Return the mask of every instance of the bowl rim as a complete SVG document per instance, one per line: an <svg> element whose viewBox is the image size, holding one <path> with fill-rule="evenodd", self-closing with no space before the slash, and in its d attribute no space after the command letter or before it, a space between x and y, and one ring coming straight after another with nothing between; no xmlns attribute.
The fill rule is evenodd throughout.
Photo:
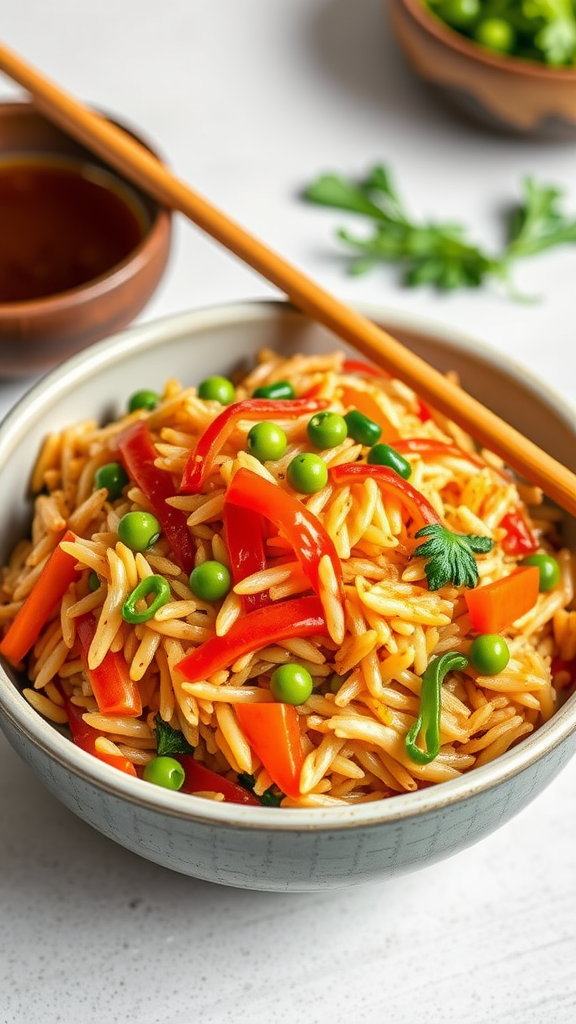
<svg viewBox="0 0 576 1024"><path fill-rule="evenodd" d="M512 56L499 56L496 52L486 49L464 36L437 17L424 0L389 0L392 4L396 3L399 8L404 8L411 18L417 22L421 29L460 56L474 61L510 75L565 83L576 83L576 67L554 67L534 60Z"/></svg>
<svg viewBox="0 0 576 1024"><path fill-rule="evenodd" d="M361 826L380 826L438 811L501 785L545 757L576 731L576 694L570 697L546 723L494 761L441 784L391 798L348 807L320 808L271 808L212 801L151 786L144 781L124 775L75 746L66 735L32 709L0 663L0 725L4 716L16 731L68 771L110 795L139 806L150 813L214 826L273 831L334 831ZM283 316L304 317L288 301L255 299L199 308L132 327L78 352L37 382L16 404L0 424L0 464L4 464L27 431L29 420L37 421L43 411L103 368L109 368L161 343L186 335L192 344L194 333L242 322L266 321ZM358 310L391 330L404 330L471 353L488 367L500 369L506 376L519 379L538 401L552 410L576 434L576 412L569 403L532 373L468 333L417 314L370 305L360 305Z"/></svg>
<svg viewBox="0 0 576 1024"><path fill-rule="evenodd" d="M75 308L105 296L136 276L147 263L151 254L163 247L171 231L172 211L147 195L152 207L150 222L141 239L123 259L114 264L106 271L77 286L49 295L22 301L0 302L0 322L8 323L24 317L31 322L38 317L56 314L63 310L69 312ZM42 113L34 103L23 100L0 102L0 118L21 114L28 116L43 117ZM156 144L152 142L139 130L123 118L118 123L159 158L163 160ZM102 164L106 172L119 179L124 184L122 174L95 155L94 159ZM128 188L132 188L138 197L145 193L126 179ZM116 116L108 111L100 111L106 117L115 121ZM55 124L57 130L67 134ZM5 154L0 157L0 161L4 160Z"/></svg>

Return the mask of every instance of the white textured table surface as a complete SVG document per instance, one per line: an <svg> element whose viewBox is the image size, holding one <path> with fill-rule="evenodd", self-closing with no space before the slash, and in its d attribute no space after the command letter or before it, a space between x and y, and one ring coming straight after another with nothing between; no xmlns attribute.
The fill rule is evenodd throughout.
<svg viewBox="0 0 576 1024"><path fill-rule="evenodd" d="M52 800L0 736L0 1024L65 1024L137 1021L141 1024L305 1022L309 1024L413 1024L422 1019L434 1024L572 1024L576 1019L576 763L508 827L449 861L398 881L328 894L282 896L224 889L171 874L112 845ZM411 208L420 215L465 221L475 238L494 249L500 241L502 209L518 194L520 180L527 174L571 188L571 208L576 208L575 147L491 136L456 120L415 83L391 40L379 0L171 0L161 5L148 0L20 1L4 5L1 31L5 41L85 100L123 115L155 138L177 172L247 227L347 300L409 309L465 329L522 363L575 404L574 251L555 252L526 264L516 276L521 289L544 296L538 305L520 305L489 289L446 296L401 289L395 270L384 269L362 279L348 279L330 233L344 218L298 202L298 189L319 171L329 169L358 174L375 162L389 163ZM271 288L187 224L178 221L170 270L142 320L220 301L274 295ZM0 383L0 413L4 413L30 382ZM18 91L0 80L0 98Z"/></svg>

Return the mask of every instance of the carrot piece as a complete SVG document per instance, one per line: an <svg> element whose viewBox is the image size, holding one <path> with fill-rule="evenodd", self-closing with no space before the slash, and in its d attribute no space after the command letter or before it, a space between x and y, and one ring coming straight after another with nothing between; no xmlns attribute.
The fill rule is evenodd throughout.
<svg viewBox="0 0 576 1024"><path fill-rule="evenodd" d="M483 633L499 633L529 611L536 603L539 591L539 572L536 566L526 566L518 568L509 575L490 584L466 591L465 597L473 630Z"/></svg>
<svg viewBox="0 0 576 1024"><path fill-rule="evenodd" d="M71 555L62 550L60 543L54 550L43 569L34 587L17 613L0 644L0 652L14 665L19 664L33 646L45 624L72 582L80 577L80 571L76 568L77 560ZM72 531L67 530L60 541L75 541L76 537Z"/></svg>
<svg viewBox="0 0 576 1024"><path fill-rule="evenodd" d="M300 777L303 761L303 756L298 714L292 705L274 702L270 703L236 704L235 710L240 724L250 745L263 764L275 784L287 795L296 798L300 795Z"/></svg>
<svg viewBox="0 0 576 1024"><path fill-rule="evenodd" d="M381 426L385 425L389 427L386 421L385 415L371 394L367 391L347 384L343 386L340 398L343 406L355 408L367 418Z"/></svg>
<svg viewBox="0 0 576 1024"><path fill-rule="evenodd" d="M100 713L133 717L139 717L142 712L142 702L138 684L130 678L129 668L121 652L108 651L100 665L95 668L88 667L88 653L96 631L96 622L91 612L76 618L76 633L80 644L82 657Z"/></svg>

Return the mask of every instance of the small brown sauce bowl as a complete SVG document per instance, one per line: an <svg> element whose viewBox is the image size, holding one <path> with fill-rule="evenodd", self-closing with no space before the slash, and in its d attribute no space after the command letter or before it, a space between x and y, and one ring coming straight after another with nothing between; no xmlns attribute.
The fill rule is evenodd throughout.
<svg viewBox="0 0 576 1024"><path fill-rule="evenodd" d="M418 76L461 113L490 128L506 132L556 140L576 138L576 68L553 68L537 62L497 54L474 43L446 25L430 11L423 0L385 0L391 25L408 61Z"/></svg>
<svg viewBox="0 0 576 1024"><path fill-rule="evenodd" d="M171 234L171 214L43 117L30 103L5 103L0 105L0 221L3 227L0 242L0 378L38 373L57 365L77 351L123 328L140 313L160 282L169 257ZM127 129L150 149L148 142Z"/></svg>

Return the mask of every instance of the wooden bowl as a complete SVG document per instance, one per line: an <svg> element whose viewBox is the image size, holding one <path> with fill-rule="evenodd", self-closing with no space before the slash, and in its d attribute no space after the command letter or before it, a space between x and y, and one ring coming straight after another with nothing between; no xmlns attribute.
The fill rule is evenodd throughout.
<svg viewBox="0 0 576 1024"><path fill-rule="evenodd" d="M0 378L36 373L57 365L77 351L122 328L135 318L153 294L165 270L170 250L171 230L170 214L49 122L29 103L6 103L0 105L0 165L5 176L15 165L12 187L25 187L22 169L44 165L72 175L72 169L78 169L77 177L83 179L86 173L100 192L109 191L111 196L101 241L104 247L94 277L88 256L71 284L47 293L45 281L43 294L34 294L32 289L11 291L6 285L12 254L20 240L5 232L3 255L4 282L0 281ZM47 262L65 261L63 238L51 226ZM121 247L107 248L107 231L112 235L119 229L120 217L132 217L131 234L125 234ZM27 258L24 250L19 254L17 272L22 280ZM37 202L42 210L45 180L37 185ZM69 195L61 184L62 202L68 203Z"/></svg>
<svg viewBox="0 0 576 1024"><path fill-rule="evenodd" d="M484 49L452 29L433 14L423 0L387 0L387 7L392 28L409 63L420 78L459 111L490 128L552 139L568 139L576 137L576 69L551 67L532 61L496 54Z"/></svg>

